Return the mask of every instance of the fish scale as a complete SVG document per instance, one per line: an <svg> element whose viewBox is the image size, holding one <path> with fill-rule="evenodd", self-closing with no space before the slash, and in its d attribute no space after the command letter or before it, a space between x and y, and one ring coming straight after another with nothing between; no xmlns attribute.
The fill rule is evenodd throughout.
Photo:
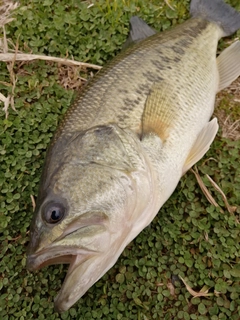
<svg viewBox="0 0 240 320"><path fill-rule="evenodd" d="M198 68L198 62L192 58L193 65L189 65L190 63L189 58L184 56L184 52L182 46L184 44L196 51L199 56L199 44L204 47L204 51L201 56L207 61L207 53L212 58L218 40L213 31L217 32L216 26L197 19L194 19L183 24L177 34L174 29L163 34L160 33L153 36L134 48L130 48L118 56L102 71L100 71L93 81L86 87L82 96L74 104L66 114L65 118L56 135L57 136L80 130L83 131L91 127L108 123L117 123L121 127L127 127L141 134L141 126L142 116L146 100L152 85L165 79L171 79L170 85L174 88L179 79L175 77L175 67L180 68L179 64L183 65L184 73L188 74L187 64L191 68ZM187 88L192 83L190 78L188 83L186 83ZM163 63L163 56L169 59ZM149 59L149 51L151 51L151 59ZM166 47L166 38L169 44ZM181 91L180 97L184 94ZM169 65L172 69L167 69ZM191 37L189 41L189 33ZM204 84L206 79L204 76ZM173 47L177 49L172 50Z"/></svg>

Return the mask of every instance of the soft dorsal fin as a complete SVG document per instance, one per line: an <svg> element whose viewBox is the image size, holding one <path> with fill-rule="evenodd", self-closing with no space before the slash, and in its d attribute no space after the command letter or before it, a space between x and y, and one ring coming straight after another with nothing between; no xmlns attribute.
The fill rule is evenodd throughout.
<svg viewBox="0 0 240 320"><path fill-rule="evenodd" d="M236 41L222 52L218 57L217 60L218 69L219 73L219 86L218 91L220 91L225 88L229 86L235 79L237 79L240 74L240 41Z"/></svg>
<svg viewBox="0 0 240 320"><path fill-rule="evenodd" d="M200 160L209 149L217 133L219 127L218 125L217 118L215 118L206 124L199 134L187 158L183 168L183 174L191 168L194 164Z"/></svg>
<svg viewBox="0 0 240 320"><path fill-rule="evenodd" d="M130 20L130 30L129 35L126 41L123 46L123 49L125 49L131 45L132 44L138 42L155 34L157 32L149 26L148 25L145 21L140 18L136 16L132 16Z"/></svg>

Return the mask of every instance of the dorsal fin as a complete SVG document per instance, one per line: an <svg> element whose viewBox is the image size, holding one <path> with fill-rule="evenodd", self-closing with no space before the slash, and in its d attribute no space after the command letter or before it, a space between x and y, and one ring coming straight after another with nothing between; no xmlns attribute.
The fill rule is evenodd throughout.
<svg viewBox="0 0 240 320"><path fill-rule="evenodd" d="M132 44L138 42L155 34L157 32L149 26L148 25L145 21L140 18L136 16L132 16L130 20L130 28L129 35L126 41L123 46L123 49L125 49L131 45Z"/></svg>

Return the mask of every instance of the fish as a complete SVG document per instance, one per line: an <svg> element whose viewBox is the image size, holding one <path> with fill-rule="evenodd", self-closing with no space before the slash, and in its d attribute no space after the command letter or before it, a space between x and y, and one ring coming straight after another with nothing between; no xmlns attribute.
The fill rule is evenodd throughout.
<svg viewBox="0 0 240 320"><path fill-rule="evenodd" d="M97 281L114 265L124 249L154 218L173 192L182 176L207 152L218 131L218 123L216 118L211 119L213 113L216 93L225 88L240 75L240 42L236 41L226 49L217 58L217 46L220 38L231 35L240 28L240 13L221 0L192 0L190 6L190 19L165 32L157 32L138 17L132 17L130 21L131 28L126 47L98 73L94 77L67 111L52 140L48 149L42 174L36 206L30 229L30 240L27 253L27 268L31 271L53 264L70 264L62 286L55 299L55 309L59 312L66 311L83 296L92 285Z"/></svg>

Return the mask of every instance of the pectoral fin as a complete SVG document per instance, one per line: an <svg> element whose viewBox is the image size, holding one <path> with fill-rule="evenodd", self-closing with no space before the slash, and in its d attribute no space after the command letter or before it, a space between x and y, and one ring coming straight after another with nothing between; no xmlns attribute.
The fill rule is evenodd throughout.
<svg viewBox="0 0 240 320"><path fill-rule="evenodd" d="M136 16L133 16L130 20L130 30L128 38L124 44L123 47L124 50L132 44L140 41L151 36L157 32L149 26L148 25L145 21L140 18Z"/></svg>
<svg viewBox="0 0 240 320"><path fill-rule="evenodd" d="M235 79L237 79L240 74L240 41L236 41L222 52L218 57L217 60L218 69L219 73L219 86L218 91L220 91L225 88L229 86Z"/></svg>
<svg viewBox="0 0 240 320"><path fill-rule="evenodd" d="M142 135L145 135L149 133L156 133L161 139L163 143L166 140L169 134L169 130L173 123L176 116L176 107L170 102L172 93L171 91L171 87L166 81L162 81L154 84L150 91L146 101L144 110L142 118Z"/></svg>
<svg viewBox="0 0 240 320"><path fill-rule="evenodd" d="M188 156L183 168L183 174L191 168L194 164L200 160L209 149L211 144L213 141L217 133L219 127L218 125L217 118L214 118L204 126L197 138Z"/></svg>

